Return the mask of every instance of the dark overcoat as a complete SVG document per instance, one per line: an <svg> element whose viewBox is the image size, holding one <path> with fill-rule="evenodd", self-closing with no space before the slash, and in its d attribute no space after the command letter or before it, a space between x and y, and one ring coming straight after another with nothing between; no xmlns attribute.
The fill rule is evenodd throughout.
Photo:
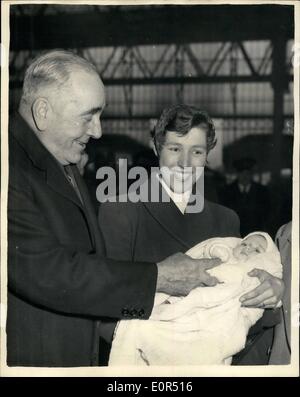
<svg viewBox="0 0 300 397"><path fill-rule="evenodd" d="M136 263L126 264L107 259L103 256L104 246L93 209L85 186L76 166L71 166L84 204L82 204L75 191L68 182L59 164L41 143L19 114L9 124L9 181L8 204L8 302L7 325L7 364L14 366L86 366L98 364L98 342L102 319L107 317L120 319L136 317L147 318L152 310L157 278L157 266L153 263Z"/></svg>
<svg viewBox="0 0 300 397"><path fill-rule="evenodd" d="M213 237L239 237L239 218L232 210L205 200L203 211L196 213L181 213L174 203L170 202L143 202L133 203L129 202L105 203L100 206L99 215L99 220L108 258L141 261L160 261L177 252L185 252L197 243Z"/></svg>

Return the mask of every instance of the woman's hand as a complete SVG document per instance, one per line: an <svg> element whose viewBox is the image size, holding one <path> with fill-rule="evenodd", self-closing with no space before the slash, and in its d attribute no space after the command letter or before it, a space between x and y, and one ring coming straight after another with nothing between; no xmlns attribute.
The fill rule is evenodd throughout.
<svg viewBox="0 0 300 397"><path fill-rule="evenodd" d="M240 297L240 301L242 302L242 306L248 307L263 308L274 308L278 305L282 298L284 290L284 282L280 279L263 270L259 269L254 269L247 274L252 277L256 277L260 280L261 284L257 287L251 291L245 294Z"/></svg>

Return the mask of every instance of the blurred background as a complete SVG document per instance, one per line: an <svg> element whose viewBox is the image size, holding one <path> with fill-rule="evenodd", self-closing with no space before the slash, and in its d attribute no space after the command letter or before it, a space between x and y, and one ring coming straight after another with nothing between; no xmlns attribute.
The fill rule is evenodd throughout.
<svg viewBox="0 0 300 397"><path fill-rule="evenodd" d="M186 103L207 111L214 119L218 140L217 147L209 154L205 188L207 198L235 209L240 216L242 234L261 228L273 235L280 226L292 219L292 206L293 105L293 65L294 9L288 5L197 5L190 6L180 5L109 6L91 5L21 4L10 7L10 114L17 109L25 69L35 55L42 51L57 48L70 48L95 64L106 86L107 106L102 117L103 138L91 141L88 148L89 159L83 171L97 209L95 190L99 182L95 176L98 168L106 164L117 168L120 161L127 158L128 166L143 165L148 169L158 164L151 147L150 132L164 107L177 103Z"/></svg>

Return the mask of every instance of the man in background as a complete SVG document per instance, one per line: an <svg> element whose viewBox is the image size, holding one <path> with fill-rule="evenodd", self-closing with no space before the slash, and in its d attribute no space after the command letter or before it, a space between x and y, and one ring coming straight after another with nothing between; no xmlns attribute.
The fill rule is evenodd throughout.
<svg viewBox="0 0 300 397"><path fill-rule="evenodd" d="M240 219L240 228L241 236L243 237L256 230L267 231L267 223L269 215L270 203L268 188L253 180L253 171L255 164L255 160L253 159L244 157L236 160L233 164L237 172L237 176L236 180L225 188L220 196L221 203L235 211L238 215Z"/></svg>

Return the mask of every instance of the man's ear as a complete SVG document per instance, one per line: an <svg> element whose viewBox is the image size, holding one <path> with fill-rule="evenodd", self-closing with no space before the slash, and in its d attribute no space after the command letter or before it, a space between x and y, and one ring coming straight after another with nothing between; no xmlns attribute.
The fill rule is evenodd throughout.
<svg viewBox="0 0 300 397"><path fill-rule="evenodd" d="M51 110L50 105L47 99L45 98L40 97L35 100L32 106L32 113L33 119L38 130L40 131L44 131L47 127L49 123L49 118Z"/></svg>

